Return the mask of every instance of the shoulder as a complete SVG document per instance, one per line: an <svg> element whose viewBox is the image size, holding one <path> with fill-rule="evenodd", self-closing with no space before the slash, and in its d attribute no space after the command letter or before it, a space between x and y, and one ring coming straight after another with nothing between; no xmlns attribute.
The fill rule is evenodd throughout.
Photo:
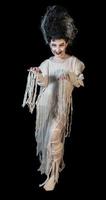
<svg viewBox="0 0 106 200"><path fill-rule="evenodd" d="M48 74L48 69L49 69L48 65L49 67L49 62L47 58L45 61L44 59L43 63L42 61L39 67L44 76Z"/></svg>
<svg viewBox="0 0 106 200"><path fill-rule="evenodd" d="M78 63L82 63L84 62L77 57L73 55L71 57L70 55L70 60L72 60L74 62Z"/></svg>
<svg viewBox="0 0 106 200"><path fill-rule="evenodd" d="M42 61L40 65L40 66L44 66L48 64L49 63L49 59L45 59L47 60Z"/></svg>

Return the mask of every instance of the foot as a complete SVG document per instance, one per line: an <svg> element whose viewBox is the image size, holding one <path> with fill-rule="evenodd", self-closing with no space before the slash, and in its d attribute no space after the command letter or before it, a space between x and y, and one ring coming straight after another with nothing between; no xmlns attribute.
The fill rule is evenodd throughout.
<svg viewBox="0 0 106 200"><path fill-rule="evenodd" d="M54 175L51 177L50 178L44 186L43 188L47 191L51 191L54 190L56 182L54 180Z"/></svg>

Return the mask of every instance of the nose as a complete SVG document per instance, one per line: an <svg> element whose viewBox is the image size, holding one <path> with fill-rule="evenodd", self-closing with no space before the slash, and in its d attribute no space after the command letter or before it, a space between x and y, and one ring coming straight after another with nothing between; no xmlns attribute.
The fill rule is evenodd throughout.
<svg viewBox="0 0 106 200"><path fill-rule="evenodd" d="M60 53L60 48L58 46L56 49L56 53Z"/></svg>

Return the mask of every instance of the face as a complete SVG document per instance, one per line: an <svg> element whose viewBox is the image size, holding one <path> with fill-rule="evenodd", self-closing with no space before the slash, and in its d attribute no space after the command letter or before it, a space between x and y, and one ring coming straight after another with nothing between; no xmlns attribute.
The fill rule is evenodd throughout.
<svg viewBox="0 0 106 200"><path fill-rule="evenodd" d="M51 40L50 45L50 47L51 51L55 57L60 58L64 58L66 49L68 44L64 39L57 39L55 40Z"/></svg>

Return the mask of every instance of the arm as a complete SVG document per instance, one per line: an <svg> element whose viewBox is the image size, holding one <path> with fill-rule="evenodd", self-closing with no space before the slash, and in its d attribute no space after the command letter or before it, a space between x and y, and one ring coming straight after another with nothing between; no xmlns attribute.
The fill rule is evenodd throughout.
<svg viewBox="0 0 106 200"><path fill-rule="evenodd" d="M32 71L35 75L37 83L39 86L47 87L48 83L48 76L46 75L44 76L40 68L38 67L32 67L34 68L29 68L31 69L27 71Z"/></svg>
<svg viewBox="0 0 106 200"><path fill-rule="evenodd" d="M77 87L84 86L84 82L83 81L84 77L82 73L78 75L76 75L76 74L72 72L71 74L70 72L70 79L74 86Z"/></svg>
<svg viewBox="0 0 106 200"><path fill-rule="evenodd" d="M77 87L84 86L84 84L83 79L84 81L83 71L85 68L85 67L84 63L77 58L76 57L73 61L73 69L71 73L70 74L70 78L74 86Z"/></svg>

